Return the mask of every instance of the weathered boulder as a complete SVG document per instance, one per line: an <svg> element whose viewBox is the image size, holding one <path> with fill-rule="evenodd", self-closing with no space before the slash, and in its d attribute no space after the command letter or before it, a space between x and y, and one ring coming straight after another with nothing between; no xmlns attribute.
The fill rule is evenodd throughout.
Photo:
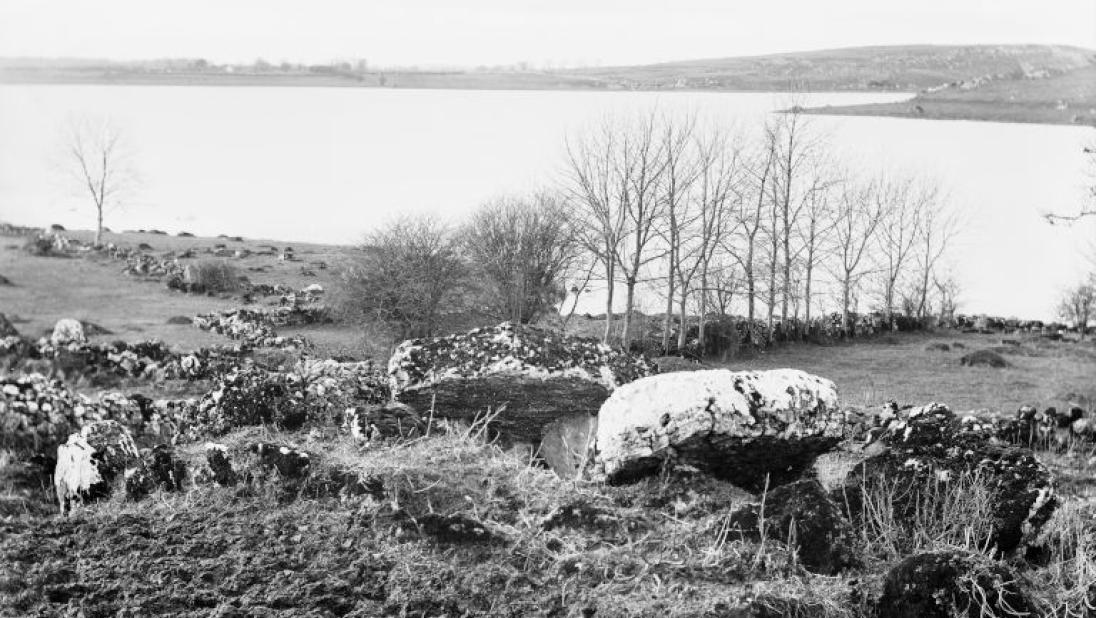
<svg viewBox="0 0 1096 618"><path fill-rule="evenodd" d="M865 499L882 491L889 495L896 522L913 526L920 515L939 516L924 509L945 509L948 501L931 497L954 496L956 491L973 491L972 484L988 492L987 515L992 519L987 539L977 539L1007 554L1034 537L1050 517L1057 505L1051 472L1027 449L1005 446L993 437L991 428L982 424L959 421L946 405L934 403L900 411L887 422L875 443L865 450L872 454L851 470L843 486L835 491L838 503L844 505L855 526L863 516Z"/></svg>
<svg viewBox="0 0 1096 618"><path fill-rule="evenodd" d="M796 552L802 564L811 572L830 575L861 564L856 549L856 541L851 525L837 504L816 480L808 479L781 486L765 494L762 503L750 505L733 513L730 518L730 525L747 539L756 540L764 534L766 538L785 543Z"/></svg>
<svg viewBox="0 0 1096 618"><path fill-rule="evenodd" d="M505 323L495 327L478 329L462 334L439 338L408 340L399 346L389 361L388 372L394 397L426 417L432 409L437 416L469 422L482 417L489 409L498 415L489 424L505 442L522 442L538 445L548 424L561 417L582 412L593 415L616 386L655 372L654 366L642 357L619 352L593 339L567 337L542 329Z"/></svg>
<svg viewBox="0 0 1096 618"><path fill-rule="evenodd" d="M19 335L18 331L4 313L0 313L0 338L13 337L18 337Z"/></svg>
<svg viewBox="0 0 1096 618"><path fill-rule="evenodd" d="M832 382L795 369L743 372L711 370L665 374L644 378L617 389L599 410L596 465L610 482L628 482L657 472L664 466L683 462L753 491L761 491L768 482L772 487L796 479L819 454L836 446L843 434L843 416L839 410L836 388Z"/></svg>
<svg viewBox="0 0 1096 618"><path fill-rule="evenodd" d="M81 344L86 343L87 341L83 325L80 321L73 319L61 319L56 323L54 328L50 337L50 342L56 346L67 345L72 343Z"/></svg>
<svg viewBox="0 0 1096 618"><path fill-rule="evenodd" d="M882 595L877 606L877 615L892 618L953 618L959 616L978 618L986 616L1035 616L1034 608L1017 584L1018 577L1002 564L976 554L959 552L935 552L910 556L894 567L886 576Z"/></svg>
<svg viewBox="0 0 1096 618"><path fill-rule="evenodd" d="M231 464L227 447L221 444L215 443L206 443L205 448L206 460L209 479L218 485L225 486L233 486L238 482L238 477Z"/></svg>
<svg viewBox="0 0 1096 618"><path fill-rule="evenodd" d="M84 426L79 433L71 435L67 442L58 447L54 484L62 515L77 505L109 496L113 489L115 479L121 478L126 468L139 461L140 455L130 434L123 426L115 421L108 420L95 422Z"/></svg>
<svg viewBox="0 0 1096 618"><path fill-rule="evenodd" d="M137 500L157 490L168 491L178 491L182 489L187 476L187 469L185 463L177 458L169 445L160 444L148 449L141 449L139 465L130 467L125 470L125 485L127 497Z"/></svg>

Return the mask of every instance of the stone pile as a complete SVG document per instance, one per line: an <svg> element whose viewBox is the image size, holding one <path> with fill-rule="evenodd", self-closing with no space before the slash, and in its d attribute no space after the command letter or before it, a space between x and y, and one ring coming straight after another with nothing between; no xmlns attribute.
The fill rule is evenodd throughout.
<svg viewBox="0 0 1096 618"><path fill-rule="evenodd" d="M595 340L564 336L542 329L505 323L496 327L475 329L467 333L438 338L408 340L399 345L389 362L388 373L394 398L424 417L430 414L470 423L485 416L489 409L494 417L489 426L507 443L521 442L537 446L543 438L545 427L562 417L594 414L612 390L639 377L653 373L656 367L645 358L620 352Z"/></svg>
<svg viewBox="0 0 1096 618"><path fill-rule="evenodd" d="M268 311L243 308L216 313L202 314L194 318L194 324L198 328L219 334L253 347L269 347L303 349L310 346L304 337L283 337L276 334L275 327L294 326L320 322L326 320L326 311L320 307L279 307Z"/></svg>

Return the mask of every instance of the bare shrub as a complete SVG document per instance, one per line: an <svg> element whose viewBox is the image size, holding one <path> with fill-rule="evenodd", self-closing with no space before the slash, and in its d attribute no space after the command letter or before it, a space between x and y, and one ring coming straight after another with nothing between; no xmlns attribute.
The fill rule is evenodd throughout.
<svg viewBox="0 0 1096 618"><path fill-rule="evenodd" d="M235 266L224 260L202 260L190 268L192 288L197 291L208 292L235 292L241 288L240 272Z"/></svg>
<svg viewBox="0 0 1096 618"><path fill-rule="evenodd" d="M339 282L332 296L336 311L345 319L383 327L397 341L411 337L430 336L435 334L444 313L461 311L466 301L462 295L466 269L459 256L457 241L445 225L428 216L400 218L371 233L357 252L343 263L339 272Z"/></svg>
<svg viewBox="0 0 1096 618"><path fill-rule="evenodd" d="M528 324L548 312L565 298L564 278L577 258L578 248L566 211L557 197L546 192L527 198L502 198L483 205L471 218L462 231L461 241L475 269L485 277L488 309L496 316L517 323Z"/></svg>

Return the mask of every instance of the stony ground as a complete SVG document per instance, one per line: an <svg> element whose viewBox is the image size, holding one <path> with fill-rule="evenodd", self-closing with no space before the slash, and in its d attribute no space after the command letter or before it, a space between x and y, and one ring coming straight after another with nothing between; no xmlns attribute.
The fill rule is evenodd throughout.
<svg viewBox="0 0 1096 618"><path fill-rule="evenodd" d="M730 533L731 516L762 497L702 475L680 470L624 487L561 479L517 451L505 451L465 428L438 426L423 438L361 443L336 427L283 431L264 427L239 429L217 439L231 447L260 441L297 447L319 455L317 469L349 471L380 489L359 495L297 486L276 474L258 475L234 487L189 481L184 492L157 492L141 502L127 502L119 495L61 518L46 480L9 454L0 453L0 616L692 616L867 616L896 560L884 556L861 529L852 541L864 564L836 575L812 574L784 543ZM1096 349L1090 344L1046 342L1031 337L1009 345L1000 336L941 334L888 336L854 344L789 347L709 366L758 369L793 366L835 380L845 403L874 407L891 398L910 403L945 400L957 411L980 410L1009 415L1020 405L1092 407L1096 399ZM16 326L28 334L41 334L59 318L78 317L106 327L118 338L134 341L155 336L185 350L225 340L189 325L167 325L167 318L237 307L239 299L188 295L120 274L117 263L104 260L32 258L15 248L19 240L0 238L0 273L15 284L0 289L0 311L17 316ZM1096 503L1096 465L1090 449L1074 448L1040 455L1055 472L1067 505L1057 527L1092 516L1086 505ZM1076 597L1078 557L1049 570L1021 569L1021 585L1040 600L1047 615L1082 616L1090 613ZM241 265L256 283L330 284L330 270L304 277L300 264L256 255ZM347 349L359 358L379 355L352 326L334 325L300 330L329 355ZM1009 368L962 367L958 359L966 350L996 348L1009 360ZM125 239L177 250L176 242L202 249L230 241L140 234ZM179 446L179 456L198 467L205 458L204 442ZM298 247L311 260L335 260L340 248Z"/></svg>

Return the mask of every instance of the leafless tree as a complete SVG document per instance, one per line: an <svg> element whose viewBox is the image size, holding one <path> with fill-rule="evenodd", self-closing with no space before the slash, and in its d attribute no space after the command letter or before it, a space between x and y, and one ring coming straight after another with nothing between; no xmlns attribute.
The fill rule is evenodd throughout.
<svg viewBox="0 0 1096 618"><path fill-rule="evenodd" d="M397 341L410 337L434 335L445 307L458 310L464 306L461 296L463 279L466 269L460 257L458 243L448 228L432 217L423 215L398 219L368 235L365 242L339 271L340 284L336 293L338 306L347 317L385 326Z"/></svg>
<svg viewBox="0 0 1096 618"><path fill-rule="evenodd" d="M564 279L576 259L578 246L574 239L568 213L557 196L545 191L528 197L506 197L489 202L473 213L461 234L461 240L472 265L480 272L489 289L488 304L497 316L515 323L529 324L565 298Z"/></svg>
<svg viewBox="0 0 1096 618"><path fill-rule="evenodd" d="M802 269L804 320L809 327L814 290L816 270L833 251L833 229L838 223L836 203L836 190L839 185L836 175L817 164L812 171L810 185L804 197L804 202L796 221L796 233L798 237L798 250L793 257L802 263Z"/></svg>
<svg viewBox="0 0 1096 618"><path fill-rule="evenodd" d="M942 275L935 273L933 275L933 284L937 294L939 306L939 319L942 321L950 321L954 316L958 308L960 288L959 284L954 277L947 275Z"/></svg>
<svg viewBox="0 0 1096 618"><path fill-rule="evenodd" d="M911 314L923 320L931 314L931 308L929 302L933 279L941 259L945 256L960 228L960 220L948 208L946 202L938 192L933 192L935 198L926 202L920 212L921 220L915 251L916 280L913 286L913 305Z"/></svg>
<svg viewBox="0 0 1096 618"><path fill-rule="evenodd" d="M922 234L922 226L925 220L923 210L937 199L935 186L921 183L911 178L903 178L880 176L871 197L876 203L876 208L881 214L875 237L874 248L880 270L882 308L888 325L893 325L893 317L896 306L896 294L900 280L914 257L914 251Z"/></svg>
<svg viewBox="0 0 1096 618"><path fill-rule="evenodd" d="M566 139L565 187L572 206L572 216L577 239L585 250L604 271L606 290L606 314L603 341L608 343L612 337L615 287L617 276L618 253L625 234L627 218L618 201L626 194L627 180L621 176L617 160L624 141L619 128L608 118L590 130Z"/></svg>
<svg viewBox="0 0 1096 618"><path fill-rule="evenodd" d="M665 158L665 170L659 190L664 210L663 225L659 226L659 235L665 244L666 268L666 309L663 322L662 351L669 350L672 317L675 294L680 283L682 297L687 297L687 282L682 277L681 263L690 257L687 253L691 248L686 246L693 232L697 208L692 194L692 187L699 174L700 162L690 148L696 124L694 116L688 115L680 119L665 118L661 127L662 153ZM679 331L679 349L685 330L685 316L682 314Z"/></svg>
<svg viewBox="0 0 1096 618"><path fill-rule="evenodd" d="M1096 311L1096 275L1090 275L1086 281L1066 291L1059 306L1058 312L1060 317L1070 322L1078 329L1081 342L1085 339L1090 319Z"/></svg>
<svg viewBox="0 0 1096 618"><path fill-rule="evenodd" d="M736 247L733 236L722 243L722 249L738 261L742 269L742 275L745 286L747 317L751 324L756 318L756 312L758 261L758 245L764 226L769 184L773 178L775 151L772 143L765 143L761 149L748 158L744 165L745 177L742 199L738 201L739 208L737 229L741 246Z"/></svg>
<svg viewBox="0 0 1096 618"><path fill-rule="evenodd" d="M842 328L847 332L850 325L850 306L854 289L865 272L866 255L885 212L885 201L877 198L876 193L879 189L877 183L860 184L852 181L842 183L839 197L836 202L837 210L834 231L835 253L833 271L841 289Z"/></svg>
<svg viewBox="0 0 1096 618"><path fill-rule="evenodd" d="M71 120L66 128L61 146L63 166L81 192L86 191L95 209L97 222L94 242L98 247L102 239L104 213L120 205L123 199L135 186L137 178L132 155L122 130L109 119L80 118Z"/></svg>

